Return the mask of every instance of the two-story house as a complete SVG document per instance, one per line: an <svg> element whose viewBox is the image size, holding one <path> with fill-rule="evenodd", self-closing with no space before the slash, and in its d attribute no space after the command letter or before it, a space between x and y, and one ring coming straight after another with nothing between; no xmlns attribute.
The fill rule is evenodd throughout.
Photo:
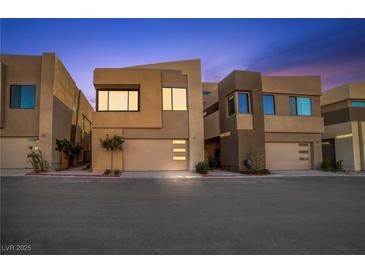
<svg viewBox="0 0 365 274"><path fill-rule="evenodd" d="M201 65L200 59L145 65L136 67L120 68L98 68L94 70L94 84L96 91L96 110L93 116L92 147L92 171L103 171L111 168L110 153L101 147L100 140L113 135L121 136L124 140L122 150L114 153L114 161L113 168L125 171L154 170L193 170L196 163L203 160L204 152L202 101Z"/></svg>
<svg viewBox="0 0 365 274"><path fill-rule="evenodd" d="M324 92L321 97L321 109L324 120L323 149L323 158L328 160L333 163L337 160L343 160L343 169L358 171L365 170L365 94L365 82L349 84L333 88Z"/></svg>
<svg viewBox="0 0 365 274"><path fill-rule="evenodd" d="M30 147L39 149L52 168L59 168L60 162L59 152L55 150L56 146L56 140L65 138L83 146L85 152L91 152L91 122L93 109L64 66L54 53L44 53L40 56L26 55L10 55L4 54L0 55L1 67L0 76L1 74L0 118L1 168L31 168L26 155L30 153ZM82 153L80 161L84 160Z"/></svg>
<svg viewBox="0 0 365 274"><path fill-rule="evenodd" d="M245 168L245 160L250 160L260 167L265 167L271 170L294 170L318 168L322 160L321 137L323 130L323 121L320 110L321 82L320 77L314 76L301 76L297 77L279 76L263 76L260 72L240 71L234 71L218 83L203 83L204 105L204 122L206 159L219 157L222 168L230 170L240 170Z"/></svg>

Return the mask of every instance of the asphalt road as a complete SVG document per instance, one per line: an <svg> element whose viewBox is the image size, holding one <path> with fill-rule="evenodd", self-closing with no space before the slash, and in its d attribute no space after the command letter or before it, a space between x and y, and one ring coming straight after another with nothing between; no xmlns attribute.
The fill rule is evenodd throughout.
<svg viewBox="0 0 365 274"><path fill-rule="evenodd" d="M2 254L365 254L365 177L306 177L230 179L184 179L172 180L120 179L29 177L1 177L1 234Z"/></svg>

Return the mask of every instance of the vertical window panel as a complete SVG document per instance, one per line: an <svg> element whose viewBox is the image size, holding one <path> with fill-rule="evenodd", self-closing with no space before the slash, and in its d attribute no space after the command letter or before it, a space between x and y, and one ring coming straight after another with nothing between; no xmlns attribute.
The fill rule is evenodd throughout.
<svg viewBox="0 0 365 274"><path fill-rule="evenodd" d="M290 115L297 115L296 97L292 96L290 96L289 99L289 107Z"/></svg>
<svg viewBox="0 0 365 274"><path fill-rule="evenodd" d="M249 113L248 95L247 93L238 93L238 107L239 113Z"/></svg>
<svg viewBox="0 0 365 274"><path fill-rule="evenodd" d="M128 110L128 91L120 91L110 90L109 93L109 111L123 111Z"/></svg>
<svg viewBox="0 0 365 274"><path fill-rule="evenodd" d="M35 96L36 98L35 90L35 86L33 85L25 85L21 86L21 100L20 107L22 108L31 109L35 107Z"/></svg>
<svg viewBox="0 0 365 274"><path fill-rule="evenodd" d="M275 113L275 109L274 96L272 95L264 95L263 98L263 104L264 114L269 115L274 115Z"/></svg>
<svg viewBox="0 0 365 274"><path fill-rule="evenodd" d="M128 109L130 111L137 111L138 109L138 91L129 91Z"/></svg>
<svg viewBox="0 0 365 274"><path fill-rule="evenodd" d="M172 89L170 88L163 88L163 110L172 110Z"/></svg>
<svg viewBox="0 0 365 274"><path fill-rule="evenodd" d="M311 105L311 101L309 97L297 97L297 114L300 116L311 116L312 114Z"/></svg>
<svg viewBox="0 0 365 274"><path fill-rule="evenodd" d="M230 96L229 95L227 104L228 112L228 116L235 114L235 104L234 95Z"/></svg>
<svg viewBox="0 0 365 274"><path fill-rule="evenodd" d="M186 89L182 88L174 88L172 89L173 93L173 110L187 110Z"/></svg>
<svg viewBox="0 0 365 274"><path fill-rule="evenodd" d="M11 99L10 106L12 108L20 108L21 96L21 91L20 86L11 86L11 96L10 101Z"/></svg>
<svg viewBox="0 0 365 274"><path fill-rule="evenodd" d="M108 110L108 91L106 90L99 90L98 93L98 110L100 111L104 111Z"/></svg>

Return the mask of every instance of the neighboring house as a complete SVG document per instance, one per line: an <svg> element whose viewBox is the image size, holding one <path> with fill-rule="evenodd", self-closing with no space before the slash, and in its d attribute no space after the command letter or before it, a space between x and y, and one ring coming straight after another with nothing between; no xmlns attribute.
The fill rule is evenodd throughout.
<svg viewBox="0 0 365 274"><path fill-rule="evenodd" d="M230 170L240 170L245 168L245 160L250 159L259 167L265 167L271 170L280 170L311 169L318 168L322 160L321 137L323 130L323 121L320 110L321 81L319 76L263 76L259 72L239 71L234 71L218 83L203 83L204 105L205 159L220 157L221 167Z"/></svg>
<svg viewBox="0 0 365 274"><path fill-rule="evenodd" d="M45 160L54 168L59 168L59 152L55 150L56 144L56 139L65 138L81 144L85 151L90 151L91 122L93 109L82 92L78 88L64 66L54 53L44 53L40 56L1 54L1 113L0 120L1 168L30 168L27 156L31 147L40 149ZM82 155L79 160L83 161Z"/></svg>
<svg viewBox="0 0 365 274"><path fill-rule="evenodd" d="M323 152L323 158L329 160L333 163L337 160L343 160L343 165L344 169L358 171L365 170L365 150L364 146L365 142L365 82L361 83L349 84L337 87L324 92L321 97L321 107L322 115L324 119L325 131L322 138L323 138L322 148Z"/></svg>
<svg viewBox="0 0 365 274"><path fill-rule="evenodd" d="M113 168L127 171L150 170L193 170L196 163L204 159L204 137L203 133L201 67L200 59L182 61L154 64L125 68L99 68L94 70L94 84L96 91L96 110L93 116L92 147L92 165L93 171L103 171L111 168L111 161L110 152L101 147L100 140L110 136L116 135L124 137L123 150L114 152L114 163Z"/></svg>

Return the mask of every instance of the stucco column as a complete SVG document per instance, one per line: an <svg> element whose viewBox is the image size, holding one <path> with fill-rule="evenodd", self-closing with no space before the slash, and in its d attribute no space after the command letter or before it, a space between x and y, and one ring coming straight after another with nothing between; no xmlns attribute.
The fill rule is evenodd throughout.
<svg viewBox="0 0 365 274"><path fill-rule="evenodd" d="M53 111L53 95L54 85L55 63L56 58L54 53L45 53L42 55L41 76L40 101L39 114L39 148L43 155L44 160L46 160L53 169L52 162L53 144L52 139Z"/></svg>

